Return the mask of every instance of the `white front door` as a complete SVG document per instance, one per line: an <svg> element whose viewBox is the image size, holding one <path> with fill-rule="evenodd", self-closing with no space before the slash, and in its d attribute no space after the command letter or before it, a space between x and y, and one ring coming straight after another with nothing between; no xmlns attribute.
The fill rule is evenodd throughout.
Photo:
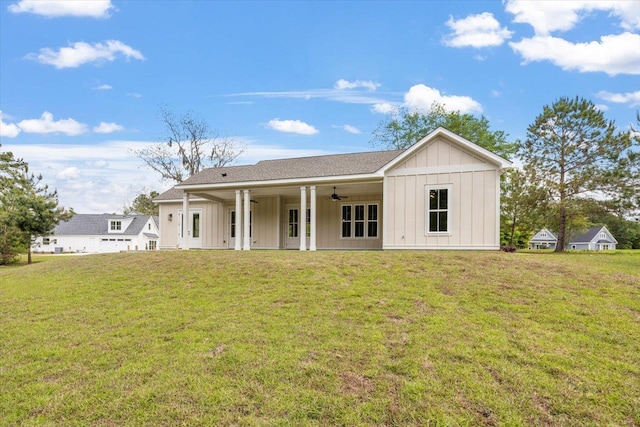
<svg viewBox="0 0 640 427"><path fill-rule="evenodd" d="M242 236L238 235L238 231L243 224L237 224L237 218L235 209L230 209L228 217L229 224L228 225L228 248L234 249L235 247L236 238L240 239L242 248L243 242ZM250 237L252 237L252 212L250 212L250 233ZM253 246L253 241L251 238L251 246Z"/></svg>
<svg viewBox="0 0 640 427"><path fill-rule="evenodd" d="M193 210L189 210L189 227L188 236L189 248L202 248L202 209L195 209Z"/></svg>

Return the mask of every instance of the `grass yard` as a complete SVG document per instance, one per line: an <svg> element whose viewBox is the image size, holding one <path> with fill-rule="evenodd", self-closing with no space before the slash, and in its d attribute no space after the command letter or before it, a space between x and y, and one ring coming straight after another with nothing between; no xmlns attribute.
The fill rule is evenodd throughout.
<svg viewBox="0 0 640 427"><path fill-rule="evenodd" d="M471 252L404 252L193 251L81 256L36 257L33 265L0 268L0 425L9 425L499 425L640 425L640 251L582 254Z"/></svg>

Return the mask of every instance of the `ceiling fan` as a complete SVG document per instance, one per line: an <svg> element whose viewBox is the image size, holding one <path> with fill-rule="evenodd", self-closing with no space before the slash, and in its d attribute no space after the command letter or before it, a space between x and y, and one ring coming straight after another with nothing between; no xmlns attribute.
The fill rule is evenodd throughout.
<svg viewBox="0 0 640 427"><path fill-rule="evenodd" d="M331 196L331 200L335 202L336 201L337 201L348 198L348 196L340 196L337 194L336 193L336 187L333 187L334 190L332 195Z"/></svg>

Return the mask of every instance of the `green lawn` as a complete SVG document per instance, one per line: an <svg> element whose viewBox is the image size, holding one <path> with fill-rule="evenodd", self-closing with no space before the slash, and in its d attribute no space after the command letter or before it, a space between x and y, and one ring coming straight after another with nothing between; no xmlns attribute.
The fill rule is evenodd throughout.
<svg viewBox="0 0 640 427"><path fill-rule="evenodd" d="M472 252L345 252L192 251L80 256L36 257L33 266L0 267L0 425L501 425L640 425L640 251L580 254Z"/></svg>

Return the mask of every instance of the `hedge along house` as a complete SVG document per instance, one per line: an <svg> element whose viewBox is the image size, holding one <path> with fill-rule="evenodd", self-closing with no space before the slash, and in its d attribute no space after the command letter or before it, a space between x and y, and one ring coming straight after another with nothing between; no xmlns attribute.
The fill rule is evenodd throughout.
<svg viewBox="0 0 640 427"><path fill-rule="evenodd" d="M154 199L160 209L160 249L297 249L301 250L332 249L499 249L500 175L512 163L445 129L439 128L406 150L369 152L262 161L254 165L212 168L200 172Z"/></svg>

